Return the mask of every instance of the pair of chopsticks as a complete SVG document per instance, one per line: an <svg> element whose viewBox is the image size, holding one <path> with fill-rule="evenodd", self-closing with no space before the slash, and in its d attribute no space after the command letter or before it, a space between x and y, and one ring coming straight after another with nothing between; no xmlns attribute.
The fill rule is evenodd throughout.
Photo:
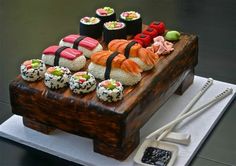
<svg viewBox="0 0 236 166"><path fill-rule="evenodd" d="M229 95L233 92L233 90L232 88L228 88L221 93L216 96L215 97L204 104L200 106L194 110L191 110L191 109L212 84L213 83L213 79L211 78L210 77L201 89L197 94L189 103L179 115L172 121L155 131L147 136L146 139L149 139L154 137L157 135L161 134L157 139L157 141L159 141L163 139L177 124L186 118L198 112L199 113L205 112L204 111L208 108L212 106L224 98Z"/></svg>

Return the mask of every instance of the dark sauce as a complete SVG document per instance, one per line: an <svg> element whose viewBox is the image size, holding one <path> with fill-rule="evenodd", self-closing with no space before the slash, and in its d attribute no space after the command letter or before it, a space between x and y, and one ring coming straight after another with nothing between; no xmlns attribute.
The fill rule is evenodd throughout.
<svg viewBox="0 0 236 166"><path fill-rule="evenodd" d="M148 147L145 151L141 161L144 163L157 166L167 166L167 165L171 158L172 154L172 152L170 151L165 150L153 147Z"/></svg>

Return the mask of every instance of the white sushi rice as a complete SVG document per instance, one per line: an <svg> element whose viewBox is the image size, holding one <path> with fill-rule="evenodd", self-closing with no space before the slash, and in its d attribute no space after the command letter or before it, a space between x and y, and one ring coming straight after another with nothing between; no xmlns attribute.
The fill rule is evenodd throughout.
<svg viewBox="0 0 236 166"><path fill-rule="evenodd" d="M103 48L101 44L99 43L96 48L95 48L92 50L87 49L84 47L78 46L78 47L77 49L83 52L84 56L87 56L85 57L90 58L93 53L103 50ZM64 42L63 39L59 42L59 46L66 46L72 48L73 48L73 44L68 42Z"/></svg>
<svg viewBox="0 0 236 166"><path fill-rule="evenodd" d="M144 71L150 70L155 66L153 65L148 65L143 62L140 58L136 57L129 57L129 59L130 59L136 63L137 63L140 68Z"/></svg>
<svg viewBox="0 0 236 166"><path fill-rule="evenodd" d="M94 90L95 90L96 86L96 82L95 78L92 74L88 73L87 73L90 77L89 79L81 83L77 78L76 80L76 72L70 79L69 85L70 83L70 88L74 93L81 94L88 93Z"/></svg>
<svg viewBox="0 0 236 166"><path fill-rule="evenodd" d="M118 68L114 68L111 70L110 77L111 78L120 82L124 85L134 85L138 83L141 79L141 75L140 73L135 75L124 71ZM88 67L88 71L97 78L102 80L106 79L104 77L104 72L105 74L106 67L99 65L96 64L91 62Z"/></svg>
<svg viewBox="0 0 236 166"><path fill-rule="evenodd" d="M65 67L55 66L55 68L59 68L63 70L63 72L64 72L62 76L58 76L51 74L47 72L45 73L45 77L44 82L46 86L52 89L57 89L65 87L68 85L70 77L71 77L71 73L69 69Z"/></svg>
<svg viewBox="0 0 236 166"><path fill-rule="evenodd" d="M104 87L102 85L103 82L102 82L98 84L96 91L97 97L101 100L108 102L115 102L122 99L123 97L123 87L121 83L120 82L120 86L118 86L115 88L111 90ZM105 81L107 81L106 79Z"/></svg>
<svg viewBox="0 0 236 166"><path fill-rule="evenodd" d="M85 56L82 55L78 57L73 60L69 60L65 58L60 57L59 60L59 66L67 67L69 69L73 71L77 71L81 69L85 66L86 62L86 60ZM47 55L43 54L42 56L42 60L48 65L53 66L54 64L55 55Z"/></svg>
<svg viewBox="0 0 236 166"><path fill-rule="evenodd" d="M40 66L37 68L33 68L27 69L27 66L23 64L22 64L20 68L21 72L21 75L24 80L32 82L33 81L35 81L40 80L44 78L44 75L46 71L46 67L43 61L39 60L40 62Z"/></svg>

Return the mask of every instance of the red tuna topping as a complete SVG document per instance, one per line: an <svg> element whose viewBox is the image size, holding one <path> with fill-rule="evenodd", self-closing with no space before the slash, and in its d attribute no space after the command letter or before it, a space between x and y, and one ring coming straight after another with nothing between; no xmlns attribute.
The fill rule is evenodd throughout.
<svg viewBox="0 0 236 166"><path fill-rule="evenodd" d="M60 57L70 60L73 60L78 57L84 54L82 53L84 52L75 49L69 48L67 48L60 53ZM51 46L47 48L43 51L43 54L48 55L55 55L56 51L61 47L59 46Z"/></svg>
<svg viewBox="0 0 236 166"><path fill-rule="evenodd" d="M99 43L98 41L90 37L86 37L81 41L79 42L79 46L81 46L89 50L92 50L96 48ZM64 38L63 39L64 42L72 43L72 44L74 43L76 39L80 37L80 35L72 34L73 35L69 35Z"/></svg>

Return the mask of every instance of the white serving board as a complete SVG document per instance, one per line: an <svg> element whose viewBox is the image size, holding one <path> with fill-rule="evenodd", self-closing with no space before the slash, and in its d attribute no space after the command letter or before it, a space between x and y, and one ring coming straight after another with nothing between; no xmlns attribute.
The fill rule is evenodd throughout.
<svg viewBox="0 0 236 166"><path fill-rule="evenodd" d="M91 139L81 137L58 130L57 130L50 135L46 135L25 127L22 122L22 117L15 115L0 125L0 136L43 151L73 162L79 163L85 165L108 166L128 166L137 165L132 161L137 149L123 162L93 152L93 144ZM233 101L236 90L236 85L231 84L218 81L214 81L213 84L196 105L197 106L229 87L234 88L234 93L212 107L207 111L194 119L188 119L176 127L175 131L189 133L191 134L191 142L189 146L179 145L179 155L175 164L175 166L179 166L188 165L202 144L221 117L229 104ZM194 82L182 96L174 95L157 111L141 130L140 135L142 144L143 139L150 133L175 118L183 109L191 99L200 89L207 79L199 76L195 76Z"/></svg>

